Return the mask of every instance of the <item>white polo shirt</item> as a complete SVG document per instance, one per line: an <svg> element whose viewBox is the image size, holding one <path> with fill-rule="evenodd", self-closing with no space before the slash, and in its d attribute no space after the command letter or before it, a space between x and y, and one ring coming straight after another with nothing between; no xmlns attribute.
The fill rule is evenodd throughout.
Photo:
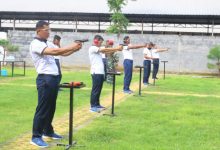
<svg viewBox="0 0 220 150"><path fill-rule="evenodd" d="M93 74L104 74L104 67L102 59L102 53L99 52L99 47L95 46L91 46L89 49L89 57L91 66L90 73Z"/></svg>
<svg viewBox="0 0 220 150"><path fill-rule="evenodd" d="M158 58L159 60L159 52L157 52L157 49L153 49L151 50L152 54L153 59L154 58Z"/></svg>
<svg viewBox="0 0 220 150"><path fill-rule="evenodd" d="M48 55L44 55L42 54L45 48L48 47L52 48L53 47L53 43L47 41L46 43L43 41L36 39L35 39L31 42L30 47L30 54L34 63L34 65L38 74L42 74L59 75L57 66L55 62L54 56Z"/></svg>
<svg viewBox="0 0 220 150"><path fill-rule="evenodd" d="M143 52L144 56L147 55L148 57L152 57L151 52L152 51L147 48L144 48ZM144 57L144 60L150 60L151 62L151 59L148 59Z"/></svg>
<svg viewBox="0 0 220 150"><path fill-rule="evenodd" d="M105 59L106 57L106 56L103 52L102 54L102 58Z"/></svg>
<svg viewBox="0 0 220 150"><path fill-rule="evenodd" d="M133 60L133 56L132 49L128 49L128 46L123 46L123 50L122 51L124 59L126 59Z"/></svg>
<svg viewBox="0 0 220 150"><path fill-rule="evenodd" d="M53 48L60 48L58 46L53 43L51 44L53 44ZM54 56L55 59L60 59L60 56Z"/></svg>

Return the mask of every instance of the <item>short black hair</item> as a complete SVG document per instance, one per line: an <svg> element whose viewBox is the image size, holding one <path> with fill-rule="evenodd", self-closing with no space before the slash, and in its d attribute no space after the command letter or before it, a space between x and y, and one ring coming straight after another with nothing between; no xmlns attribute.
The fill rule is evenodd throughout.
<svg viewBox="0 0 220 150"><path fill-rule="evenodd" d="M124 42L131 37L128 36L125 36L123 40Z"/></svg>
<svg viewBox="0 0 220 150"><path fill-rule="evenodd" d="M153 42L149 42L149 45L154 46L154 43Z"/></svg>
<svg viewBox="0 0 220 150"><path fill-rule="evenodd" d="M103 37L100 35L96 35L95 34L94 39L97 39L99 42L100 40L104 41Z"/></svg>
<svg viewBox="0 0 220 150"><path fill-rule="evenodd" d="M41 28L45 25L48 26L50 24L48 22L41 20L37 22L36 25L36 29Z"/></svg>
<svg viewBox="0 0 220 150"><path fill-rule="evenodd" d="M60 41L61 39L62 38L58 35L54 35L54 38L52 39Z"/></svg>

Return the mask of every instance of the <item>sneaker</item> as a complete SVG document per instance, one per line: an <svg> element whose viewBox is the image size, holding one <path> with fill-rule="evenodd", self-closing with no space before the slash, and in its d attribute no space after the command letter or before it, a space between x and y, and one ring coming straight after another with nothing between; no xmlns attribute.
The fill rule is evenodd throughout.
<svg viewBox="0 0 220 150"><path fill-rule="evenodd" d="M48 144L47 143L43 141L41 137L37 138L39 137L34 137L36 138L32 138L32 141L31 139L30 144L43 148L48 147Z"/></svg>
<svg viewBox="0 0 220 150"><path fill-rule="evenodd" d="M122 91L126 94L131 94L131 91L129 90L124 90Z"/></svg>
<svg viewBox="0 0 220 150"><path fill-rule="evenodd" d="M62 139L63 137L55 133L51 134L43 134L43 138L51 138L57 140L58 139Z"/></svg>
<svg viewBox="0 0 220 150"><path fill-rule="evenodd" d="M131 90L128 91L130 92L130 94L135 92Z"/></svg>
<svg viewBox="0 0 220 150"><path fill-rule="evenodd" d="M90 112L95 112L100 113L101 109L96 107L91 107L90 110Z"/></svg>
<svg viewBox="0 0 220 150"><path fill-rule="evenodd" d="M96 108L105 109L106 109L106 107L99 105L97 106L96 107Z"/></svg>

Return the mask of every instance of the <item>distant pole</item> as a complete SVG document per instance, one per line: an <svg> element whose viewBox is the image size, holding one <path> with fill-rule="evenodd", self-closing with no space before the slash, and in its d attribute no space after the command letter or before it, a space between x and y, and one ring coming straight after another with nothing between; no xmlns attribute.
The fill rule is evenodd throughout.
<svg viewBox="0 0 220 150"><path fill-rule="evenodd" d="M212 20L212 36L214 36L214 20Z"/></svg>
<svg viewBox="0 0 220 150"><path fill-rule="evenodd" d="M78 23L76 19L75 24L75 32L78 32Z"/></svg>
<svg viewBox="0 0 220 150"><path fill-rule="evenodd" d="M15 31L15 21L16 21L14 17L13 22L13 31Z"/></svg>
<svg viewBox="0 0 220 150"><path fill-rule="evenodd" d="M154 31L154 24L152 19L151 31L152 34Z"/></svg>
<svg viewBox="0 0 220 150"><path fill-rule="evenodd" d="M142 23L141 26L142 24L142 29L141 34L143 35L144 30L143 32L144 28L144 24L142 19Z"/></svg>

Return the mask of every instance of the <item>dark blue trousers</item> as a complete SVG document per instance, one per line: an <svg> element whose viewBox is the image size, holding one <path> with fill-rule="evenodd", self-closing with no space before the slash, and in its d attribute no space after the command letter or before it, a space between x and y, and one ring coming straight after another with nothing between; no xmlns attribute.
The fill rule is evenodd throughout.
<svg viewBox="0 0 220 150"><path fill-rule="evenodd" d="M143 82L144 83L149 83L149 78L151 71L151 60L144 60L143 64L144 68Z"/></svg>
<svg viewBox="0 0 220 150"><path fill-rule="evenodd" d="M123 90L130 90L130 84L132 79L133 65L133 60L125 59L123 63L124 69L124 85Z"/></svg>
<svg viewBox="0 0 220 150"><path fill-rule="evenodd" d="M152 77L153 79L157 77L157 75L159 68L159 59L153 59L153 73Z"/></svg>
<svg viewBox="0 0 220 150"><path fill-rule="evenodd" d="M94 107L100 105L100 96L104 80L104 75L102 74L92 74L92 88L90 100L91 107Z"/></svg>
<svg viewBox="0 0 220 150"><path fill-rule="evenodd" d="M59 76L59 84L61 82L62 76L60 65L60 63L59 59L55 59L56 64L58 68Z"/></svg>
<svg viewBox="0 0 220 150"><path fill-rule="evenodd" d="M52 122L54 115L56 107L56 102L58 90L59 77L58 76L42 74L43 75L38 75L36 81L38 93L38 106L37 104L36 110L33 121L33 128L32 132L33 132L32 138L37 137L41 137L43 133L47 134L51 134L54 133L53 127L52 126Z"/></svg>

